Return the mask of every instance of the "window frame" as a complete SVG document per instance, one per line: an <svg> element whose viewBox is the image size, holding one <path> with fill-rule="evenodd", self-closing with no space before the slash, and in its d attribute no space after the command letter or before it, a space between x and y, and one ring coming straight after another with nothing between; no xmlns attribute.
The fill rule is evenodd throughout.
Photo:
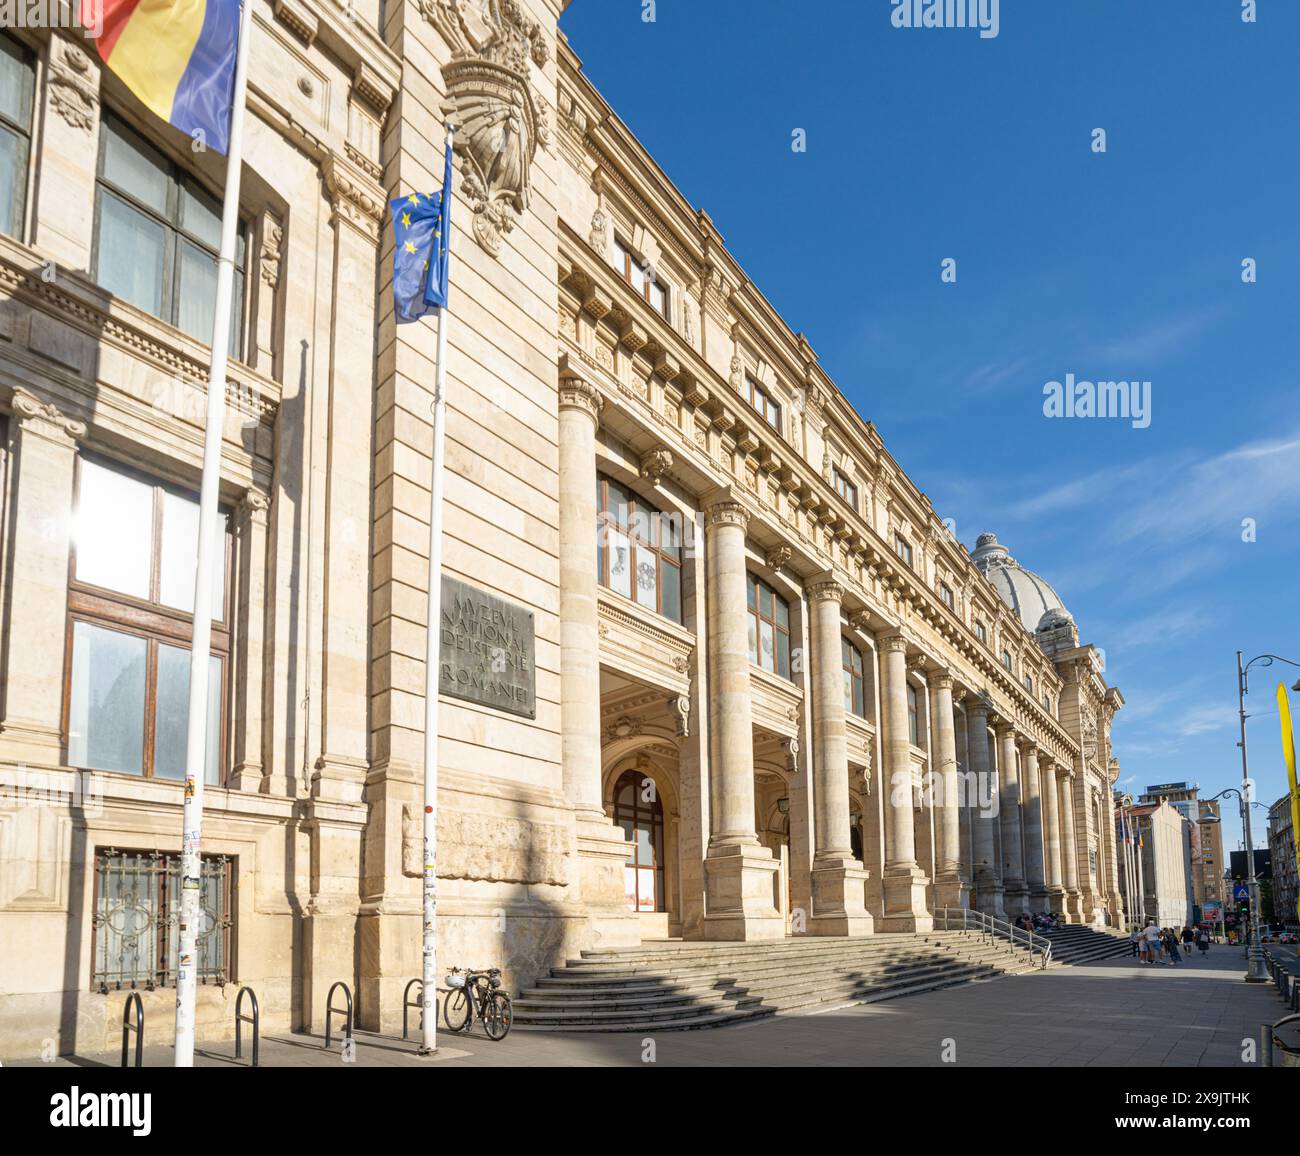
<svg viewBox="0 0 1300 1156"><path fill-rule="evenodd" d="M164 496L168 493L197 501L198 494L96 453L75 457L72 514L74 527L79 513L84 461L112 470L151 487L150 597L145 599L77 579L77 545L75 533L69 536L67 602L61 727L64 750L69 758L75 627L78 622L104 630L146 640L141 766L139 772L87 767L82 769L155 781L179 783L183 780L155 775L159 646L165 645L191 652L194 614L152 600L160 596ZM227 786L229 775L232 678L235 544L231 509L223 506L227 527L224 540L222 619L212 619L209 654L221 659L220 712L217 777L216 787Z"/></svg>
<svg viewBox="0 0 1300 1156"><path fill-rule="evenodd" d="M951 611L955 612L955 595L951 586L946 582L941 580L939 584L939 596L941 601Z"/></svg>
<svg viewBox="0 0 1300 1156"><path fill-rule="evenodd" d="M986 646L989 645L987 625L982 620L976 620L974 627L977 640Z"/></svg>
<svg viewBox="0 0 1300 1156"><path fill-rule="evenodd" d="M913 559L914 555L912 544L902 533L895 532L894 539L895 553L908 567L914 569Z"/></svg>
<svg viewBox="0 0 1300 1156"><path fill-rule="evenodd" d="M852 509L856 512L859 508L859 492L857 486L839 466L832 465L832 478L833 486L840 498Z"/></svg>
<svg viewBox="0 0 1300 1156"><path fill-rule="evenodd" d="M179 917L179 905L173 913L169 888L170 872L174 866L178 884L182 857L180 852L153 850L128 850L110 846L95 846L92 857L92 919L89 990L105 995L111 990L163 990L176 987L176 974L170 970L169 935L179 945L179 921L169 918L173 914ZM111 987L98 970L98 951L101 920L99 910L101 894L101 860L113 855L122 856L155 857L163 861L166 869L155 873L153 890L157 917L154 931L157 966L149 980L118 981ZM221 854L202 854L201 859L201 874L215 866L222 871L221 890L222 908L224 916L221 959L212 985L221 986L236 982L234 967L236 956L234 942L237 930L237 874L234 857ZM207 985L210 981L201 968L196 968L198 984Z"/></svg>
<svg viewBox="0 0 1300 1156"><path fill-rule="evenodd" d="M909 681L906 684L906 696L908 713L909 741L912 746L920 748L920 695L919 688Z"/></svg>
<svg viewBox="0 0 1300 1156"><path fill-rule="evenodd" d="M745 397L748 404L763 420L765 424L780 434L782 430L782 405L772 394L770 390L757 381L751 373L745 373L746 386Z"/></svg>
<svg viewBox="0 0 1300 1156"><path fill-rule="evenodd" d="M746 615L752 620L754 644L749 656L752 664L763 670L789 681L793 681L791 670L791 644L792 636L790 627L791 603L766 581L747 569L747 600ZM773 631L773 668L769 670L762 662L761 636L763 623L770 625ZM761 610L762 590L769 592L773 599L773 609L771 617L764 615ZM784 668L782 670L780 639L783 635L786 641ZM777 612L779 607L784 607L786 624L783 628L779 623ZM752 591L752 605L749 599Z"/></svg>
<svg viewBox="0 0 1300 1156"><path fill-rule="evenodd" d="M94 213L90 277L99 286L104 197L109 195L161 228L164 236L160 312L155 312L122 298L127 303L185 334L187 338L209 346L210 335L193 335L180 328L179 317L180 298L179 279L181 244L189 244L212 258L215 266L219 261L220 252L181 223L181 191L187 190L201 199L215 200L220 215L221 195L111 109L106 109L101 119L95 170ZM105 176L109 136L114 132L145 153L152 155L167 174L166 216ZM228 354L231 359L244 363L249 341L249 246L252 229L249 221L241 214L238 221L235 267L240 276L240 300L232 302L232 323L235 328ZM238 254L242 243L243 257Z"/></svg>
<svg viewBox="0 0 1300 1156"><path fill-rule="evenodd" d="M671 286L659 277L656 269L616 233L614 239L615 250L623 259L622 277L626 284L639 294L650 308L667 320L671 322ZM662 307L655 304L651 291L652 286L658 287L663 294ZM633 266L639 271L643 279L643 286L639 291L632 277Z"/></svg>
<svg viewBox="0 0 1300 1156"><path fill-rule="evenodd" d="M841 651L842 669L845 679L845 712L861 719L867 719L865 691L865 657L860 647L841 634Z"/></svg>
<svg viewBox="0 0 1300 1156"><path fill-rule="evenodd" d="M666 867L666 826L664 809L657 782L647 773L632 767L623 771L614 783L611 823L621 828L624 822L630 823L634 832L641 829L648 829L654 864L643 864L640 860L640 843L633 837L629 842L629 853L624 862L626 894L626 870L630 867L634 870L637 904L629 908L635 912L660 913L668 911ZM654 907L647 909L640 907L640 869L653 869L655 881ZM655 784L654 801L647 804L641 797L643 784L648 779ZM622 801L620 797L628 786L631 790L632 802L630 806Z"/></svg>
<svg viewBox="0 0 1300 1156"><path fill-rule="evenodd" d="M1007 671L1014 673L1014 660L1009 650L1004 649L1001 654L1001 663Z"/></svg>
<svg viewBox="0 0 1300 1156"><path fill-rule="evenodd" d="M633 488L598 470L597 475L597 528L598 534L610 517L608 499L609 486L614 485L627 494L628 525L615 528L627 536L629 555L630 595L624 595L609 583L611 570L609 533L604 533L598 545L597 582L618 597L626 598L643 611L650 611L678 625L684 625L683 588L684 571L681 540L677 546L678 558L673 559L659 543L663 521L674 517L642 498ZM656 559L656 606L652 609L637 598L636 578L639 552L645 550ZM675 618L664 610L664 582L665 566L676 571L677 601L680 617ZM633 533L633 523L639 512L648 515L654 541L644 543Z"/></svg>
<svg viewBox="0 0 1300 1156"><path fill-rule="evenodd" d="M28 44L6 30L0 33L0 39L13 47L20 66L26 70L28 85L24 95L25 107L22 111L27 124L20 124L0 110L0 125L14 133L25 144L21 163L15 166L13 192L14 218L12 231L0 227L0 232L21 242L25 240L27 232L27 214L32 163L32 147L35 134L35 116L38 76L38 55Z"/></svg>

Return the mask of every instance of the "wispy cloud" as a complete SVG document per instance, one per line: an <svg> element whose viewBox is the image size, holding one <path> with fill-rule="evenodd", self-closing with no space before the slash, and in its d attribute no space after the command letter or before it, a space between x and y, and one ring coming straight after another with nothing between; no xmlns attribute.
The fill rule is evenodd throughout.
<svg viewBox="0 0 1300 1156"><path fill-rule="evenodd" d="M1186 351L1210 330L1223 315L1222 308L1200 308L1181 315L1145 325L1120 336L1101 340L1084 350L1084 357L1109 365L1133 363L1136 368L1146 370Z"/></svg>

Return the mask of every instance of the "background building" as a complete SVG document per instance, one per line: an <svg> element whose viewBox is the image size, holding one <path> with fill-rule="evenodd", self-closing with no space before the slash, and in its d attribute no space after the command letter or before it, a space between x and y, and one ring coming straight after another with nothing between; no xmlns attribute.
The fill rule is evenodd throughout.
<svg viewBox="0 0 1300 1156"><path fill-rule="evenodd" d="M237 983L256 987L266 1030L319 1026L331 983L352 984L362 1026L392 1029L420 964L423 651L430 614L442 632L438 955L447 966L500 964L515 988L582 950L668 936L730 940L928 930L939 907L1064 911L1073 922L1123 924L1112 816L1112 720L1124 700L1054 590L987 533L970 553L738 263L707 214L688 203L589 82L558 28L560 0L448 0L420 5L255 3L228 417L222 449L222 544L204 827L206 929L200 938L199 1036L229 1034ZM223 163L143 110L77 37L39 31L0 36L4 133L18 162L0 228L0 460L3 568L0 759L21 789L0 799L0 937L25 949L0 953L0 1046L15 1054L107 1047L119 1029L125 990L141 990L154 1043L171 1032L186 670L215 228ZM458 119L449 365L443 602L427 605L433 325L393 322L388 198L436 188L446 108Z"/></svg>
<svg viewBox="0 0 1300 1156"><path fill-rule="evenodd" d="M1218 800L1199 800L1199 784L1176 782L1148 786L1138 799L1141 804L1156 803L1163 798L1188 821L1185 832L1189 845L1189 856L1196 918L1200 920L1200 909L1208 902L1222 901L1222 883L1223 869L1222 840Z"/></svg>
<svg viewBox="0 0 1300 1156"><path fill-rule="evenodd" d="M1154 920L1162 927L1178 928L1193 923L1194 881L1188 832L1189 822L1185 815L1162 797L1156 802L1140 803L1123 809L1134 841L1130 848L1135 855L1131 880L1127 868L1127 857L1121 854L1121 883L1125 895L1135 895L1135 905L1141 904L1145 916ZM1124 837L1122 825L1118 837L1122 841Z"/></svg>
<svg viewBox="0 0 1300 1156"><path fill-rule="evenodd" d="M1300 897L1300 881L1297 877L1297 864L1291 808L1291 801L1289 793L1276 801L1269 809L1269 856L1272 873L1272 888L1274 915L1276 921L1290 927L1300 925L1300 914L1297 910L1297 902Z"/></svg>

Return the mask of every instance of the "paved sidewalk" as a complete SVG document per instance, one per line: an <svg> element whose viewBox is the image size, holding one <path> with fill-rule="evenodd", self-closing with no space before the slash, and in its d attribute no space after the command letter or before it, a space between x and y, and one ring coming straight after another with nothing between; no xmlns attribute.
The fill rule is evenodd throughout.
<svg viewBox="0 0 1300 1156"><path fill-rule="evenodd" d="M642 1065L650 1048L660 1066L697 1065L740 1067L795 1064L807 1066L945 1066L945 1048L956 1066L1244 1067L1243 1039L1258 1041L1260 1024L1277 1020L1287 1012L1273 985L1246 985L1241 950L1218 947L1179 966L1143 966L1126 959L1001 978L904 999L801 1016L784 1016L752 1025L654 1034L545 1033L516 1030L501 1044L486 1040L478 1026L468 1038L440 1031L440 1055L426 1060L415 1055L415 1043L361 1033L356 1036L356 1066L521 1067ZM263 1067L342 1065L338 1046L326 1053L319 1036L264 1036L260 1053ZM234 1066L232 1042L200 1046L197 1061L201 1066ZM57 1060L65 1066L118 1066L118 1053ZM170 1046L145 1049L145 1066L170 1066Z"/></svg>

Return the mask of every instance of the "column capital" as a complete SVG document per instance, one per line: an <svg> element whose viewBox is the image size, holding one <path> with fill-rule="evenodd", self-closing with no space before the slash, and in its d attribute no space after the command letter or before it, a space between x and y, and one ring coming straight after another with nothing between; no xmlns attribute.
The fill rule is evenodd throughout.
<svg viewBox="0 0 1300 1156"><path fill-rule="evenodd" d="M264 526L267 522L270 503L269 496L249 487L245 492L237 508L237 518L242 523L250 523Z"/></svg>
<svg viewBox="0 0 1300 1156"><path fill-rule="evenodd" d="M932 687L939 690L953 691L954 686L954 677L951 671L945 667L938 667L929 674L929 682Z"/></svg>
<svg viewBox="0 0 1300 1156"><path fill-rule="evenodd" d="M744 505L740 502L728 498L716 501L707 507L708 528L715 528L723 526L739 526L743 531L747 529L750 516Z"/></svg>
<svg viewBox="0 0 1300 1156"><path fill-rule="evenodd" d="M842 603L845 591L843 585L829 575L822 575L810 582L807 587L808 596L812 602L831 601L838 603Z"/></svg>
<svg viewBox="0 0 1300 1156"><path fill-rule="evenodd" d="M598 424L603 401L597 388L571 366L567 358L561 359L558 394L560 410L575 410L585 414L592 420L593 425Z"/></svg>
<svg viewBox="0 0 1300 1156"><path fill-rule="evenodd" d="M1005 741L1009 736L1015 741L1018 733L1013 723L1003 717L999 716L993 724L995 730L1000 740Z"/></svg>
<svg viewBox="0 0 1300 1156"><path fill-rule="evenodd" d="M1017 735L1017 745L1021 750L1027 754L1032 753L1037 755L1038 749L1037 744L1032 737L1019 733Z"/></svg>
<svg viewBox="0 0 1300 1156"><path fill-rule="evenodd" d="M71 446L85 436L87 427L84 422L68 417L53 403L45 402L27 390L19 387L13 394L12 407L20 428L60 444Z"/></svg>
<svg viewBox="0 0 1300 1156"><path fill-rule="evenodd" d="M906 653L907 645L907 638L899 633L882 636L878 640L878 646L883 653Z"/></svg>

